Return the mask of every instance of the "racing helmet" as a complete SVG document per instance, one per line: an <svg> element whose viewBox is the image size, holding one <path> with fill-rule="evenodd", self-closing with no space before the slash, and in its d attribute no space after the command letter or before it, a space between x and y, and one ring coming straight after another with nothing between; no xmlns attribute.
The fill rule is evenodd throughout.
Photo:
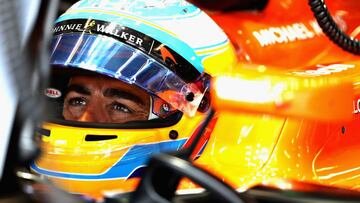
<svg viewBox="0 0 360 203"><path fill-rule="evenodd" d="M44 92L48 101L48 118L37 131L40 149L42 153L30 166L32 172L47 178L59 187L72 193L101 198L104 192L117 190L127 192L134 190L150 156L155 153L178 150L189 145L208 112L210 104L209 89L210 77L223 72L230 71L236 62L235 52L227 36L204 11L185 1L179 0L162 1L158 0L83 0L76 3L57 19L52 29L53 37L50 48L51 77L48 88ZM67 104L76 107L74 114L86 104L87 94L82 92L74 81L81 77L84 84L89 86L92 80L110 81L103 84L116 83L130 91L134 90L144 97L140 100L135 100L137 104L143 102L146 110L141 117L119 120L93 120L67 119ZM202 138L193 159L200 155L212 131L210 126ZM119 106L123 116L133 112L124 106ZM74 91L81 96L67 99ZM120 91L111 95L124 95ZM93 109L100 109L103 105L98 105ZM132 97L126 94L125 99Z"/></svg>

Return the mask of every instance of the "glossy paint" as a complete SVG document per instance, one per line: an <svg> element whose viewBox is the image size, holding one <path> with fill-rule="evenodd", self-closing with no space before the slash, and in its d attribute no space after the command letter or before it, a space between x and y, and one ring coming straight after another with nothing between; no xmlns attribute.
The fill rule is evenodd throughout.
<svg viewBox="0 0 360 203"><path fill-rule="evenodd" d="M42 154L31 166L32 171L51 180L54 184L71 193L80 194L100 199L104 196L104 192L128 192L134 190L149 157L154 153L178 150L189 146L205 118L206 114L197 110L197 106L201 101L202 93L198 100L195 97L190 108L196 110L192 118L184 112L189 112L179 106L185 114L180 118L164 120L161 124L144 127L142 123L135 127L125 127L121 125L102 126L91 124L74 124L73 122L49 121L43 124L39 137ZM112 26L127 26L163 43L155 46L155 41L149 43L151 50L157 46L161 49L167 47L177 52L196 68L201 74L204 70L207 74L215 75L219 72L229 71L236 64L236 57L233 47L224 32L216 25L212 19L199 9L182 0L168 1L126 1L114 0L110 1L90 0L76 2L65 14L58 18L58 23L71 19L89 19L90 29L79 29L75 26L57 26L53 31L73 29L82 32L81 39L84 33L101 27L97 22L110 21ZM160 77L158 85L170 84L177 87L181 87L181 92L170 88L160 92L159 98L186 99L178 93L188 92L176 81L164 82L164 78L173 78L168 74L152 69L151 73L138 74L122 79L131 84L135 84L134 79L144 76L155 75ZM80 64L72 64L77 68L83 68L120 79L121 72L125 66L115 66L116 71L110 72L99 67L99 63L90 63L84 66L86 60L79 58ZM212 131L210 125L193 155L196 158L205 146ZM91 57L85 58L108 62L109 59L101 59L105 52L101 47L112 47L102 44L96 47L100 54L96 56L95 51L91 48ZM210 37L203 38L203 28L211 33ZM193 27L195 23L199 23L203 26L198 29L183 29ZM67 60L54 64L67 66L69 61ZM106 31L110 34L119 37L119 33ZM141 71L146 69L147 65L138 67ZM151 85L142 87L148 92ZM53 59L63 58L52 54ZM104 35L99 34L99 38L104 39ZM178 105L184 105L179 100ZM77 45L72 47L78 49ZM150 79L145 82L154 81ZM143 51L146 49L138 48ZM69 58L73 58L73 54ZM212 123L216 123L216 119Z"/></svg>
<svg viewBox="0 0 360 203"><path fill-rule="evenodd" d="M264 11L209 12L213 19L221 26L231 39L237 50L239 60L238 73L243 70L244 64L250 64L255 70L259 68L265 72L278 71L293 76L327 81L330 77L338 81L337 88L328 88L328 93L321 96L331 98L335 103L326 103L326 108L321 107L329 112L328 116L334 116L331 112L338 111L347 116L342 119L334 117L334 121L327 121L310 115L312 110L304 105L301 110L311 112L304 118L293 116L294 112L284 116L275 108L265 109L258 105L255 113L252 104L248 103L253 111L235 112L226 111L218 113L218 122L203 154L195 163L213 173L239 190L243 191L255 185L274 185L280 188L306 190L306 185L299 186L291 182L296 181L313 183L355 190L360 190L360 129L360 58L344 51L335 45L323 34L311 12L306 0L270 0ZM358 39L360 17L358 1L326 1L328 8L345 33ZM343 93L340 86L345 84L351 84L351 95L335 97ZM185 191L195 186L184 180L182 187ZM316 85L308 88L310 93L320 87ZM315 106L317 101L311 101L308 107ZM229 91L242 91L238 86ZM317 109L312 111L313 115L317 113ZM344 65L352 68L342 68ZM349 86L343 90L349 91ZM301 101L301 96L296 98ZM303 102L307 102L306 96ZM221 112L221 104L218 108ZM243 71L245 77L247 72Z"/></svg>
<svg viewBox="0 0 360 203"><path fill-rule="evenodd" d="M238 55L242 63L252 63L273 66L278 69L287 69L307 67L318 64L324 64L342 61L356 60L357 57L342 50L331 42L322 32L321 28L319 28L306 0L270 0L264 10L258 11L213 12L209 13L212 17L224 30L228 35L237 49ZM325 1L330 11L341 28L348 34L354 37L358 34L359 30L358 25L359 14L357 12L359 6L357 1ZM268 34L267 38L274 39L274 34L278 42L262 46L255 33L262 33L263 39ZM285 39L277 31L285 27L290 33L293 32L292 37Z"/></svg>
<svg viewBox="0 0 360 203"><path fill-rule="evenodd" d="M360 135L360 58L344 51L335 45L325 36L317 25L306 0L270 0L265 10L257 11L207 12L219 24L230 38L236 50L239 61L236 72L240 72L244 69L252 69L261 74L275 71L295 77L302 81L311 78L316 81L327 81L308 86L301 86L302 96L295 95L284 108L294 105L300 108L284 114L277 108L266 108L249 103L246 110L222 111L220 106L214 120L198 150L202 150L202 154L194 163L214 174L241 192L255 185L266 184L289 189L306 189L304 185L294 184L294 181L308 182L356 190L360 190ZM88 180L77 180L54 177L49 178L74 193L83 193L102 198L103 187L120 192L127 192L136 189L138 178L119 178L115 181L92 181L91 187ZM114 129L109 134L117 133L129 138L129 144L139 143L134 135L143 134L142 144L169 140L169 131L174 130L180 132L178 139L191 139L188 135L194 134L194 126L198 126L204 118L202 114L196 116L194 120L188 118L174 126L160 129L125 132ZM326 1L330 10L346 33L354 37L357 36L360 19L358 1L344 1ZM60 158L55 152L42 157L36 162L54 171L62 171L66 173L74 173L71 163L81 163L81 159L72 159L74 152L58 152L65 157L62 161L69 164L65 167L46 163L45 160ZM122 157L124 152L117 154L111 152L95 160L86 160L96 162L93 167L84 167L75 173L85 172L89 174L102 173L115 163L105 157L107 156ZM196 184L184 179L179 188L179 192L190 192L197 188ZM208 67L227 64L231 64L227 53L223 60L208 60L204 62ZM48 142L42 147L54 150L56 138L49 138L42 136L43 141ZM59 137L69 127L45 124L45 128L59 131ZM305 98L306 94L312 96L315 91L310 88L319 89L323 91L318 101ZM101 146L90 144L87 152L97 152L108 142L101 142ZM327 104L327 107L320 117L320 111L313 106ZM82 133L103 134L95 129L88 129ZM204 70L219 76L220 73L209 68ZM302 97L310 103L301 107ZM241 88L233 87L230 91L242 91ZM69 145L69 149L79 145L75 142ZM349 83L352 90L349 102ZM338 85L334 90L329 84ZM66 137L70 142L77 139ZM157 139L150 139L155 134ZM125 145L122 150L128 150Z"/></svg>
<svg viewBox="0 0 360 203"><path fill-rule="evenodd" d="M131 129L105 128L71 126L62 124L48 123L44 123L42 127L43 131L40 135L40 148L43 153L31 165L32 172L45 176L57 186L69 192L94 197L92 198L101 199L105 192L111 192L120 191L124 192L133 191L137 184L149 157L154 153L178 150L189 145L192 141L192 135L196 132L196 127L188 124L190 118L184 115L181 121L170 127L166 127L154 129ZM204 115L200 115L191 118L192 124L200 125ZM177 137L171 137L171 132L178 132ZM207 139L202 140L201 145L205 144L209 136L203 136ZM198 153L202 148L197 148Z"/></svg>

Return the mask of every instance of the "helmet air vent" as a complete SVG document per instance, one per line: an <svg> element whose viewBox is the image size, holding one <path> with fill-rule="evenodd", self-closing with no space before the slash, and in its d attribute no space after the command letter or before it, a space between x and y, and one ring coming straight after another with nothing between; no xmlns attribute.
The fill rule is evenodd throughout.
<svg viewBox="0 0 360 203"><path fill-rule="evenodd" d="M169 137L174 140L178 138L178 132L175 130L171 130L169 133Z"/></svg>
<svg viewBox="0 0 360 203"><path fill-rule="evenodd" d="M103 141L108 140L115 139L119 136L115 135L92 135L88 134L87 136L86 134L85 141Z"/></svg>
<svg viewBox="0 0 360 203"><path fill-rule="evenodd" d="M41 128L36 128L36 132L40 135L46 136L49 137L51 133L51 131L47 129Z"/></svg>

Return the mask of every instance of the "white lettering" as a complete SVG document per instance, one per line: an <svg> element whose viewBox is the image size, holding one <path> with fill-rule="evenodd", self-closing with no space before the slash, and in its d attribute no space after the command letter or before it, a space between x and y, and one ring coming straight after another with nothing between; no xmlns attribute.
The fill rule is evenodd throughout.
<svg viewBox="0 0 360 203"><path fill-rule="evenodd" d="M297 37L296 34L295 30L289 25L285 27L284 26L282 27L281 28L283 35L285 35L287 39L291 42L295 41Z"/></svg>
<svg viewBox="0 0 360 203"><path fill-rule="evenodd" d="M321 28L317 22L318 21L312 20L314 21L310 21L310 23L309 23L316 35L318 35L318 36L323 34L323 32Z"/></svg>
<svg viewBox="0 0 360 203"><path fill-rule="evenodd" d="M134 42L135 42L135 36L130 34L129 41Z"/></svg>
<svg viewBox="0 0 360 203"><path fill-rule="evenodd" d="M113 34L118 37L120 37L120 33L119 35L120 30L116 29L114 33Z"/></svg>
<svg viewBox="0 0 360 203"><path fill-rule="evenodd" d="M302 40L314 37L314 33L310 32L304 24L301 24L297 23L293 25L293 27L295 30L299 39L303 39Z"/></svg>
<svg viewBox="0 0 360 203"><path fill-rule="evenodd" d="M137 38L136 43L137 45L142 46L143 40L141 38Z"/></svg>
<svg viewBox="0 0 360 203"><path fill-rule="evenodd" d="M357 101L353 101L353 114L358 114L360 111L360 99L357 99Z"/></svg>
<svg viewBox="0 0 360 203"><path fill-rule="evenodd" d="M65 25L61 25L60 27L60 31L64 31L65 27Z"/></svg>
<svg viewBox="0 0 360 203"><path fill-rule="evenodd" d="M142 46L143 40L144 39L139 38L136 36L128 33L116 28L115 26L111 24L109 25L105 25L97 24L97 28L96 26L97 32L100 32L113 35L114 36L118 37L136 44ZM55 30L59 30L62 28L57 27L53 29ZM75 28L78 29L80 28L80 25L79 25ZM74 25L71 27L73 28L76 26Z"/></svg>
<svg viewBox="0 0 360 203"><path fill-rule="evenodd" d="M104 32L105 32L106 28L105 29L105 25L101 25L97 24L97 31Z"/></svg>
<svg viewBox="0 0 360 203"><path fill-rule="evenodd" d="M110 27L109 26L101 25L97 24L97 31L102 32L107 34L111 34L111 30L112 31Z"/></svg>
<svg viewBox="0 0 360 203"><path fill-rule="evenodd" d="M75 28L76 25L74 24L70 24L66 25L65 29L67 30L71 30Z"/></svg>
<svg viewBox="0 0 360 203"><path fill-rule="evenodd" d="M270 45L275 44L275 40L273 36L270 31L266 30L261 30L258 32L253 32L253 34L259 42L262 47L264 47Z"/></svg>
<svg viewBox="0 0 360 203"><path fill-rule="evenodd" d="M120 37L126 40L128 40L128 37L129 33L123 32L122 32Z"/></svg>
<svg viewBox="0 0 360 203"><path fill-rule="evenodd" d="M272 27L267 29L263 29L258 31L254 31L252 34L257 40L260 44L263 47L271 45L278 43L283 43L292 42L296 40L296 39L301 40L309 39L314 37L315 36L314 32L310 31L303 23L293 23L295 24L285 26L277 27Z"/></svg>
<svg viewBox="0 0 360 203"><path fill-rule="evenodd" d="M67 25L63 25L57 26L53 28L53 32L66 31L71 30L75 30L82 31L81 26L82 28L82 24L65 24Z"/></svg>
<svg viewBox="0 0 360 203"><path fill-rule="evenodd" d="M82 24L77 24L77 25L75 29L79 31L83 31L82 28Z"/></svg>
<svg viewBox="0 0 360 203"><path fill-rule="evenodd" d="M279 43L287 42L288 40L286 35L284 34L282 34L282 32L281 28L271 28L270 27L269 32L273 33L274 37L276 42Z"/></svg>
<svg viewBox="0 0 360 203"><path fill-rule="evenodd" d="M319 68L315 70L311 70L301 71L292 72L292 74L298 75L311 76L315 76L328 75L334 73L341 72L355 67L355 65L349 64L330 64L332 65L324 66L319 65L320 68Z"/></svg>

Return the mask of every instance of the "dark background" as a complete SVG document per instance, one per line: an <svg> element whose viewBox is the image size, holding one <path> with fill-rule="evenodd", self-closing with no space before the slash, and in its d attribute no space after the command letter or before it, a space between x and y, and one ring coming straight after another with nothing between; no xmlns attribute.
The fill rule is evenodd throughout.
<svg viewBox="0 0 360 203"><path fill-rule="evenodd" d="M60 0L59 13L58 13L59 15L65 12L67 8L68 8L73 4L77 2L79 0Z"/></svg>

